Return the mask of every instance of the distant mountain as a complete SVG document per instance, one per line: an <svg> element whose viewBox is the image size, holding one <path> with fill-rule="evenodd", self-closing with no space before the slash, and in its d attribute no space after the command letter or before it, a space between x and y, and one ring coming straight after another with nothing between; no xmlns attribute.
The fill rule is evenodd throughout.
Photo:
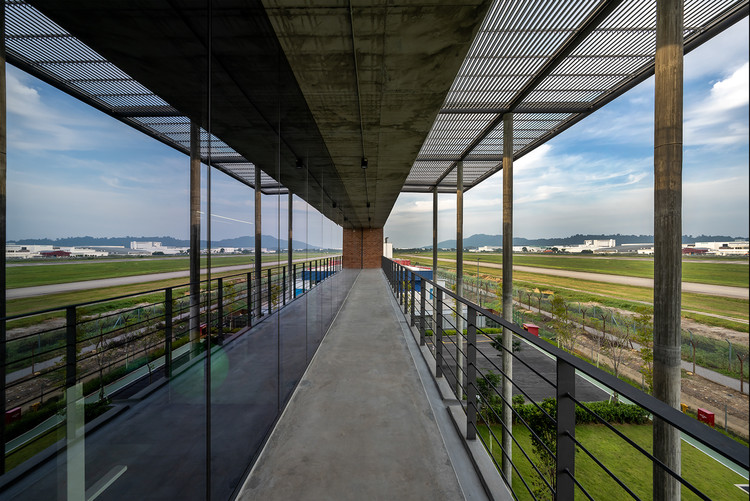
<svg viewBox="0 0 750 501"><path fill-rule="evenodd" d="M128 236L122 237L99 237L84 236L80 237L70 237L54 239L24 239L12 241L12 243L23 245L48 245L70 247L76 246L80 247L89 246L122 246L128 249L132 241L160 241L164 246L177 247L189 247L189 240L182 240L167 236L139 237ZM250 248L254 247L254 236L245 236L235 238L211 241L212 248L229 247L235 247ZM285 238L280 241L275 237L268 235L261 235L261 247L270 249L281 248L286 248L288 242ZM310 246L303 242L292 240L293 249L316 249L320 247ZM201 246L206 247L206 240L201 240Z"/></svg>
<svg viewBox="0 0 750 501"><path fill-rule="evenodd" d="M640 235L606 234L592 235L577 234L569 237L530 239L519 237L514 237L513 246L570 246L583 244L585 240L602 240L615 239L618 245L637 243L653 243L653 235ZM502 235L475 234L464 239L464 247L502 246ZM684 235L682 240L685 244L698 242L731 241L738 239L747 239L747 237L738 237L719 235L702 235L696 236ZM456 239L442 241L438 243L438 248L456 248ZM431 244L421 248L432 248Z"/></svg>

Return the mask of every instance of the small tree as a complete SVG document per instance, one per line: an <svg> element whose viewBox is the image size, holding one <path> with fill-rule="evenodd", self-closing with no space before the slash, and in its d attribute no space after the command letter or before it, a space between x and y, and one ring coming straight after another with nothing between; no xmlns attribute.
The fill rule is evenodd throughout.
<svg viewBox="0 0 750 501"><path fill-rule="evenodd" d="M487 423L495 422L495 417L492 408L498 407L501 403L501 398L498 393L498 387L501 382L501 376L492 371L488 371L485 376L477 378L477 391L479 399L479 412Z"/></svg>
<svg viewBox="0 0 750 501"><path fill-rule="evenodd" d="M648 393L653 393L653 327L652 320L653 308L644 306L637 310L638 314L635 319L634 329L635 333L635 340L640 346L639 353L641 360L641 366L640 371L644 378L644 382Z"/></svg>
<svg viewBox="0 0 750 501"><path fill-rule="evenodd" d="M546 415L535 406L533 411L526 417L526 421L529 426L533 453L536 465L546 480L536 475L531 482L533 492L536 499L540 499L552 501L556 490L556 475L557 431L556 427L557 409L556 400L552 398L547 398L539 406L548 414ZM549 483L552 489L547 485Z"/></svg>
<svg viewBox="0 0 750 501"><path fill-rule="evenodd" d="M605 352L612 361L614 373L616 377L619 377L619 370L626 357L629 347L630 331L626 329L625 333L619 329L613 329L609 336L603 336L603 347Z"/></svg>
<svg viewBox="0 0 750 501"><path fill-rule="evenodd" d="M556 293L552 298L551 303L551 309L554 327L559 346L567 351L573 351L574 345L573 329L569 322L568 307L563 297Z"/></svg>

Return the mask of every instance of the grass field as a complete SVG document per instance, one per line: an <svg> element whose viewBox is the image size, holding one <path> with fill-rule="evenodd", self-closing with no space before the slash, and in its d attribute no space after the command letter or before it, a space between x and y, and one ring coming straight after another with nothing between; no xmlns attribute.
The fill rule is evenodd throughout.
<svg viewBox="0 0 750 501"><path fill-rule="evenodd" d="M604 306L624 309L633 311L644 304L653 304L653 290L648 288L591 281L526 272L514 272L514 286L531 289L540 288L562 294L568 302L598 302ZM750 317L748 309L750 304L747 300L690 293L682 293L683 316L694 319L708 325L723 327L747 333L750 329L746 323L701 314L711 314L746 320ZM480 267L480 275L489 276L499 280L502 276L502 269ZM411 258L412 262L431 266L431 256L422 258ZM456 271L452 263L440 262L441 269ZM464 268L466 274L476 274L476 267L469 266Z"/></svg>
<svg viewBox="0 0 750 501"><path fill-rule="evenodd" d="M650 461L602 425L577 425L575 437L641 499L652 499L652 467ZM748 481L683 441L682 446L682 476L712 499L727 501L738 500L747 500L747 494L734 485ZM612 501L633 499L582 450L576 453L575 476L593 498ZM612 425L647 451L652 451L652 425ZM528 483L536 474L515 443L513 453L514 462ZM526 452L533 458L529 432L521 425L515 425L514 436ZM513 478L514 491L522 501L533 499L515 472ZM682 500L700 499L683 486ZM496 461L500 463L500 447L493 440L492 448ZM490 443L487 427L480 427L480 433L486 445ZM492 425L493 432L496 437L501 437L501 427ZM585 495L577 488L576 499L586 499Z"/></svg>
<svg viewBox="0 0 750 501"><path fill-rule="evenodd" d="M641 259L634 259L630 257L606 257L608 258L579 256L540 255L514 254L513 259L514 265L531 266L545 268L608 274L646 278L653 278L653 259L645 257ZM724 260L717 262L684 260L682 266L682 275L683 281L689 282L731 286L748 288L750 282L750 266L741 262L731 263ZM473 262L478 259L482 262L502 263L502 255L489 253L464 254L464 260ZM438 252L440 258L455 259L455 252ZM432 253L418 253L431 259ZM465 265L465 270L471 266Z"/></svg>
<svg viewBox="0 0 750 501"><path fill-rule="evenodd" d="M181 259L157 258L133 258L126 261L98 260L90 260L50 265L36 265L32 263L22 266L9 267L6 272L8 289L33 286L64 283L109 278L189 270L189 258L185 257ZM253 262L253 257L249 255L232 255L230 256L211 256L212 267L230 266L245 264L251 266ZM277 262L280 258L282 263L286 263L286 256L266 255L262 257L262 262ZM307 258L312 259L323 254L317 253L293 253L293 259ZM201 257L201 267L206 267L206 257Z"/></svg>

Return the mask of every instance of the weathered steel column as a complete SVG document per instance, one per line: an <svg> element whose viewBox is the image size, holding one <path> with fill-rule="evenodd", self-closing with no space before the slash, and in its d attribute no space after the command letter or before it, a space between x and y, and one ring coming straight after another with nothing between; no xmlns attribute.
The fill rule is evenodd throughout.
<svg viewBox="0 0 750 501"><path fill-rule="evenodd" d="M437 280L438 242L438 191L436 186L433 192L433 259L432 257L433 265L433 280Z"/></svg>
<svg viewBox="0 0 750 501"><path fill-rule="evenodd" d="M681 254L682 142L683 104L683 0L658 0L657 5L655 74L654 205L654 365L653 370L654 396L675 408L679 408L681 389ZM655 416L653 430L653 448L655 456L676 473L681 471L681 451L679 431ZM653 468L653 499L659 501L680 499L680 483L655 464Z"/></svg>
<svg viewBox="0 0 750 501"><path fill-rule="evenodd" d="M513 145L513 115L509 113L503 116L503 243L502 294L503 316L508 322L513 322L513 298L512 294L513 278ZM512 382L512 331L508 329L503 329L502 343L503 347L502 359L504 376L502 389L503 405L502 417L503 423L502 445L504 453L502 463L503 472L510 488L512 477Z"/></svg>
<svg viewBox="0 0 750 501"><path fill-rule="evenodd" d="M189 265L190 273L190 314L189 321L191 352L195 355L200 338L200 264L201 250L200 245L201 223L201 186L200 127L196 122L191 121L190 128L190 261Z"/></svg>
<svg viewBox="0 0 750 501"><path fill-rule="evenodd" d="M437 274L438 240L438 190L436 186L433 192L433 280L435 284L433 287L433 291L437 291L437 282L438 278ZM434 301L433 302L433 325L432 327L433 333L437 332L437 313Z"/></svg>
<svg viewBox="0 0 750 501"><path fill-rule="evenodd" d="M6 61L5 48L5 2L0 8L0 38L3 42L0 46L0 254L3 260L2 266L0 266L0 318L4 318L6 314L6 270L5 266L6 252L7 211L6 202L7 156L6 102L6 84L5 65ZM0 415L4 416L0 424L0 444L6 444L5 429L6 395L6 382L5 378L6 370L6 328L4 319L0 324L0 365L3 375L0 379ZM0 460L0 474L5 474L5 453Z"/></svg>
<svg viewBox="0 0 750 501"><path fill-rule="evenodd" d="M456 262L457 266L456 279L456 293L459 297L463 297L463 161L459 161L456 166L457 180L457 207L456 212L457 216L456 237ZM457 348L456 359L456 393L459 400L463 397L463 353L464 349L463 336L463 321L462 316L463 312L462 303L456 301L456 344Z"/></svg>
<svg viewBox="0 0 750 501"><path fill-rule="evenodd" d="M255 208L254 212L255 242L254 257L255 279L255 285L256 299L255 303L256 319L262 316L261 300L262 298L261 253L261 171L257 164L254 168L254 182ZM267 299L270 301L270 297Z"/></svg>
<svg viewBox="0 0 750 501"><path fill-rule="evenodd" d="M289 299L293 299L293 289L295 285L295 279L292 268L293 268L293 195L290 189L288 196L288 251L287 264L289 279L288 277L289 284L288 288L289 292Z"/></svg>

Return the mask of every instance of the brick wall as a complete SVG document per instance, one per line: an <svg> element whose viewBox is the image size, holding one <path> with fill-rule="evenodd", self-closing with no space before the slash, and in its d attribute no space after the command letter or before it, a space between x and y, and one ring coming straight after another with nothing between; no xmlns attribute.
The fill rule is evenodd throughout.
<svg viewBox="0 0 750 501"><path fill-rule="evenodd" d="M343 268L379 268L381 265L381 258L383 251L383 228L375 229L343 229Z"/></svg>

